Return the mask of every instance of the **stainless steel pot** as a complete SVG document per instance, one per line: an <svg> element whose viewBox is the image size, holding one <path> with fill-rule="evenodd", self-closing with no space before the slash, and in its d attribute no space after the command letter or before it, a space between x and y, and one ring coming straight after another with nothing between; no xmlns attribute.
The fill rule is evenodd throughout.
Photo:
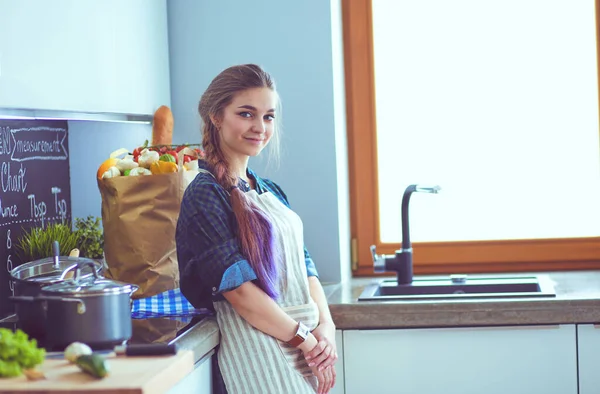
<svg viewBox="0 0 600 394"><path fill-rule="evenodd" d="M44 318L47 329L46 342L49 348L58 349L63 348L76 341L86 343L94 349L100 349L109 348L122 343L130 338L132 334L131 309L131 294L137 290L138 286L103 278L94 271L92 276L85 279L81 273L85 267L91 270L94 266L87 262L79 263L72 279L42 287L39 297L11 297L12 300L24 305L29 304L43 303L47 306Z"/></svg>
<svg viewBox="0 0 600 394"><path fill-rule="evenodd" d="M92 277L94 271L99 275L103 268L101 262L85 258L62 256L46 258L29 262L16 267L10 271L11 279L14 284L14 296L36 297L40 295L42 287L52 284L63 282L73 275L78 263L90 263L85 265L80 273L82 279ZM27 304L17 303L15 309L18 319L18 326L31 337L43 342L46 335L46 328L44 319L46 303L33 303Z"/></svg>

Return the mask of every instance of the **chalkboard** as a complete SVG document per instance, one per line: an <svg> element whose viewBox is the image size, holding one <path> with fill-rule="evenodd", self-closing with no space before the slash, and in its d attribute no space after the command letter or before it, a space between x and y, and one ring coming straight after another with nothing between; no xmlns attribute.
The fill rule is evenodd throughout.
<svg viewBox="0 0 600 394"><path fill-rule="evenodd" d="M16 244L23 231L35 226L42 226L46 224L71 220L71 199L68 144L68 121L46 120L14 120L0 119L0 318L14 313L14 305L7 299L13 292L9 271L21 264L16 254Z"/></svg>

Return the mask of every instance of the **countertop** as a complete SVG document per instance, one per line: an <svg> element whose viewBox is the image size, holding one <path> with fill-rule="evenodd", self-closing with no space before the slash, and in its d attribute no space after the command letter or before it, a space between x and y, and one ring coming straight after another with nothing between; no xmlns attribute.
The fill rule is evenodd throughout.
<svg viewBox="0 0 600 394"><path fill-rule="evenodd" d="M571 271L569 272L529 273L510 274L514 276L547 275L553 283L556 297L550 298L532 298L469 300L407 301L363 302L356 301L366 285L376 283L390 277L366 278L355 278L346 283L338 284L327 284L323 286L336 327L341 330L356 329L373 329L478 326L570 324L600 323L600 271ZM195 361L205 357L219 342L219 332L215 317L207 317L176 339L179 348L193 350ZM508 276L508 274L490 274L484 276Z"/></svg>
<svg viewBox="0 0 600 394"><path fill-rule="evenodd" d="M45 373L46 379L33 382L22 376L14 378L5 378L0 380L0 393L26 392L45 393L63 392L76 393L85 393L89 392L123 394L143 394L164 393L193 371L195 364L208 362L219 342L219 330L214 316L203 315L196 318L190 323L164 318L133 320L133 335L128 343L176 343L178 350L177 356L156 356L134 357L117 356L108 350L99 350L109 361L110 375L103 379L95 379L83 373L74 365L64 360L61 352L50 352L48 358L37 369ZM16 320L15 316L2 321L7 325Z"/></svg>
<svg viewBox="0 0 600 394"><path fill-rule="evenodd" d="M219 344L220 338L219 328L215 317L212 316L204 318L198 323L188 330L170 342L177 345L178 350L190 350L193 354L193 358L196 363L211 356L215 347Z"/></svg>
<svg viewBox="0 0 600 394"><path fill-rule="evenodd" d="M356 300L366 286L388 278L355 278L347 283L325 286L327 296L333 319L338 329L371 329L425 327L489 326L496 325L528 325L594 323L600 322L600 271L568 271L570 272L524 273L510 274L516 276L547 275L553 283L556 297L550 298L533 298L470 300L405 301L366 302ZM489 274L488 276L507 276L507 274Z"/></svg>
<svg viewBox="0 0 600 394"><path fill-rule="evenodd" d="M336 327L341 330L440 327L518 325L579 324L600 322L600 271L573 271L548 273L521 273L513 275L546 275L554 283L555 297L541 298L417 301L373 301L365 302L356 300L366 286L389 278L355 278L346 283L338 284L325 284L324 288ZM137 322L144 327L137 327L138 337L132 338L133 342L167 342L176 343L181 353L171 358L149 358L139 359L140 369L130 368L134 360L118 359L113 362L122 363L123 375L113 389L141 393L152 392L156 389L169 387L190 372L195 364L207 361L213 355L220 338L219 330L214 316L206 316L179 335L180 326L157 321ZM154 367L163 362L160 373L151 373L149 366L143 367L143 361ZM136 380L126 378L134 370L146 372ZM48 368L71 368L63 364L49 365ZM87 382L87 389L98 383ZM49 386L39 392L51 391ZM149 384L161 380L161 385ZM165 380L165 373L170 376ZM26 386L31 389L31 382Z"/></svg>
<svg viewBox="0 0 600 394"><path fill-rule="evenodd" d="M531 273L511 274L517 276L546 275L553 282L556 298L532 298L468 300L407 301L363 302L356 301L366 285L390 278L386 277L370 278L355 278L346 283L338 284L325 284L324 288L337 329L374 329L397 328L520 325L596 323L600 322L600 271L573 271L569 272ZM218 345L220 337L218 326L214 317L210 316L204 318L198 323L171 341L177 343L179 349L192 351L196 362L211 355L214 348ZM493 276L508 276L508 274L493 274Z"/></svg>

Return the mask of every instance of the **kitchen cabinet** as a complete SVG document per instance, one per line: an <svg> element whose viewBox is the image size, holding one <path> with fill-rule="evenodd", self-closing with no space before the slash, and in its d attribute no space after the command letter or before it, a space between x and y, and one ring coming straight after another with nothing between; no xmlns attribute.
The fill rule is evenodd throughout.
<svg viewBox="0 0 600 394"><path fill-rule="evenodd" d="M336 374L336 383L333 389L328 394L344 394L344 359L343 336L343 330L336 330L336 344L338 355L338 360L335 366Z"/></svg>
<svg viewBox="0 0 600 394"><path fill-rule="evenodd" d="M386 330L345 330L343 336L345 380L345 394L373 393L468 394L542 393L549 394L577 394L577 377L576 330L575 325L554 325L548 326L485 327L477 328L394 329ZM596 343L600 343L600 334L596 334Z"/></svg>
<svg viewBox="0 0 600 394"><path fill-rule="evenodd" d="M181 381L168 392L168 394L186 394L190 393L203 394L211 394L213 389L212 378L212 357L217 357L215 352L212 351L195 365L194 371ZM336 342L338 353L338 361L336 364L336 384L329 394L344 394L344 366L343 362L344 358L343 343L343 335L341 330L336 330Z"/></svg>
<svg viewBox="0 0 600 394"><path fill-rule="evenodd" d="M95 1L61 0L46 1L40 0L0 0L0 108L14 108L109 113L152 114L161 104L170 105L168 36L166 0L111 0Z"/></svg>
<svg viewBox="0 0 600 394"><path fill-rule="evenodd" d="M212 357L216 357L215 352L211 351L208 355L204 357L195 364L193 371L168 391L168 394L187 394L191 393L200 394L212 394L213 387L212 380Z"/></svg>
<svg viewBox="0 0 600 394"><path fill-rule="evenodd" d="M600 374L597 372L600 365L600 325L588 324L581 324L577 326L579 373L579 394L595 394L599 392L600 388Z"/></svg>

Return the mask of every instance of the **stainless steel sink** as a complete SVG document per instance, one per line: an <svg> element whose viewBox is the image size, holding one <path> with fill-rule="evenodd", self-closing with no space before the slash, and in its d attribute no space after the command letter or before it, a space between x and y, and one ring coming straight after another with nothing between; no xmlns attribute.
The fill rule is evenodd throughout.
<svg viewBox="0 0 600 394"><path fill-rule="evenodd" d="M411 284L403 285L398 285L396 280L387 280L367 286L358 298L359 301L433 300L444 299L478 299L501 298L550 297L556 297L552 281L546 276L541 276L487 277L479 277L453 276L446 278L414 278Z"/></svg>

